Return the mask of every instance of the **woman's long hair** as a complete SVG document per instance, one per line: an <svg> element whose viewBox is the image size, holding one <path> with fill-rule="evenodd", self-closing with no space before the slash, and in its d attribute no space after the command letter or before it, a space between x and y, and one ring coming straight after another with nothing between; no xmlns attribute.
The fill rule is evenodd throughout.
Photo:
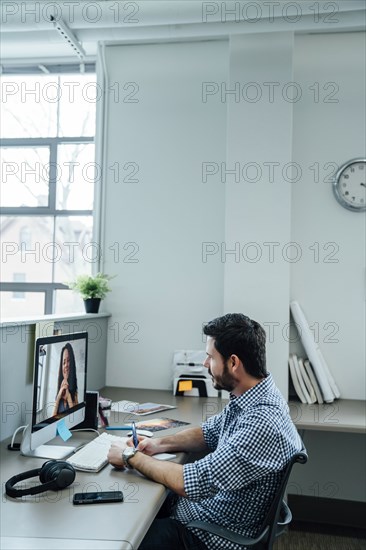
<svg viewBox="0 0 366 550"><path fill-rule="evenodd" d="M65 350L67 349L69 353L69 362L70 362L68 379L67 379L69 386L69 391L73 402L75 401L75 397L77 393L77 383L76 368L74 352L72 347L70 343L66 343L64 347L63 347L61 351L59 372L58 379L58 391L59 391L63 378L62 368L63 356Z"/></svg>

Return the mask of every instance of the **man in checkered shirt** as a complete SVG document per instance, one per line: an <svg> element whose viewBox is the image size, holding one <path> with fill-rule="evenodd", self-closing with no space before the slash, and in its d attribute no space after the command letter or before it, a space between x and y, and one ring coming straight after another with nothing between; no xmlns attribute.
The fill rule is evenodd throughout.
<svg viewBox="0 0 366 550"><path fill-rule="evenodd" d="M111 463L118 467L134 468L151 479L168 487L173 492L152 524L140 546L140 550L173 550L236 549L241 547L204 531L184 527L192 520L201 520L219 524L245 536L255 537L267 512L281 480L282 471L292 456L302 448L302 442L290 418L287 404L266 369L265 346L266 333L258 323L242 314L227 314L208 323L204 328L207 338L205 366L212 378L213 387L230 391L230 401L221 413L209 418L201 427L186 429L172 436L140 440L138 451L126 459L122 457L121 446L113 444L108 456ZM156 453L174 451L206 451L204 458L184 465L159 461L152 457Z"/></svg>

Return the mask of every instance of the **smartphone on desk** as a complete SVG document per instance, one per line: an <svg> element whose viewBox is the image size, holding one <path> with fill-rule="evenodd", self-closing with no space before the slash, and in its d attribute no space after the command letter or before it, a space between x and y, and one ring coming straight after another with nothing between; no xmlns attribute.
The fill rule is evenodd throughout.
<svg viewBox="0 0 366 550"><path fill-rule="evenodd" d="M95 492L75 493L73 497L73 504L77 505L86 504L110 503L123 501L123 493L120 491L105 491L103 492Z"/></svg>

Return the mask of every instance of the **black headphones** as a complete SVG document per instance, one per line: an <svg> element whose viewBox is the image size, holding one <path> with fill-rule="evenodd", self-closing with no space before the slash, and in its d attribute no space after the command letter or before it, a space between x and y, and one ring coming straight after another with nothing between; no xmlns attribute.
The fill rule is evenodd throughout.
<svg viewBox="0 0 366 550"><path fill-rule="evenodd" d="M23 473L14 476L7 481L5 487L7 495L14 498L21 497L27 495L35 495L50 490L62 489L73 483L76 474L73 466L65 461L50 460L44 463L42 468L27 471ZM42 485L39 485L25 489L18 489L14 488L14 485L23 480L33 477L38 475Z"/></svg>

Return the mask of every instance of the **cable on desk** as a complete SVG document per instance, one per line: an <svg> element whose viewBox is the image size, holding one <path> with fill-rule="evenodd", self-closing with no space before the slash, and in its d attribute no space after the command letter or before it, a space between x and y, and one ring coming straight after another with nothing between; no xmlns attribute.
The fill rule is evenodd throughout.
<svg viewBox="0 0 366 550"><path fill-rule="evenodd" d="M20 449L20 444L18 443L14 443L15 438L17 434L20 430L24 431L27 427L26 425L22 426L21 426L16 429L12 437L11 443L9 444L8 445L8 450L13 451L19 451Z"/></svg>

